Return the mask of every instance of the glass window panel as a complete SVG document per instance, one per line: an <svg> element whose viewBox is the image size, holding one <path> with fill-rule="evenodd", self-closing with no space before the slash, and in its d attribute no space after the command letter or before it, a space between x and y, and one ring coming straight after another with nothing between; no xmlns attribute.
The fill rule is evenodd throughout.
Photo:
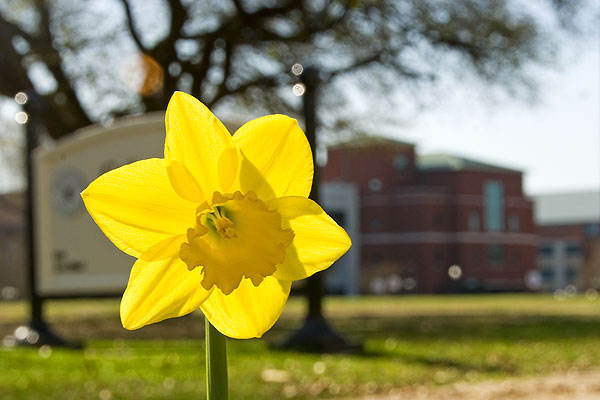
<svg viewBox="0 0 600 400"><path fill-rule="evenodd" d="M486 231L498 232L503 230L504 212L504 188L502 183L498 181L488 181L484 183L483 191L484 197L484 226Z"/></svg>

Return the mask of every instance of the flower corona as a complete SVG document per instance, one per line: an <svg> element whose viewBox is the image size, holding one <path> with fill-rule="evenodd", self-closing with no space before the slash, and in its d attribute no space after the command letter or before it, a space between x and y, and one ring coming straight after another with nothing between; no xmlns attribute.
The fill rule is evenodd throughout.
<svg viewBox="0 0 600 400"><path fill-rule="evenodd" d="M292 241L294 234L292 229L281 229L281 217L277 211L268 209L264 202L258 199L255 193L251 191L244 195L238 191L229 196L214 192L210 207L207 202L197 208L196 227L187 229L187 242L182 243L179 255L190 270L201 266L203 275L202 286L209 291L214 284L225 294L229 294L239 286L242 278L249 278L255 286L259 286L265 277L270 276L276 271L276 266L285 260L286 249Z"/></svg>

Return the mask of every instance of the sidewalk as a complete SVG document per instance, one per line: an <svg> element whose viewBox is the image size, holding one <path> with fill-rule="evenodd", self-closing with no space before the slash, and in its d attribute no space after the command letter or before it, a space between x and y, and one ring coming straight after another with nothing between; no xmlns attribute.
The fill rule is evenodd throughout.
<svg viewBox="0 0 600 400"><path fill-rule="evenodd" d="M514 378L501 381L489 381L473 383L460 382L439 387L413 387L394 390L386 395L376 395L357 398L347 398L339 400L600 400L600 370L566 373L542 377L524 378Z"/></svg>

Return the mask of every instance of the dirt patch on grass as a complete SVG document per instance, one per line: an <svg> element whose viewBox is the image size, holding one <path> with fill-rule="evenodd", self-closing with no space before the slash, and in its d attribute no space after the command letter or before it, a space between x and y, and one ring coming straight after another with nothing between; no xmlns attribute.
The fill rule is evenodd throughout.
<svg viewBox="0 0 600 400"><path fill-rule="evenodd" d="M497 381L487 381L474 383L460 382L440 387L421 386L394 390L384 395L375 395L358 398L347 398L343 400L492 400L600 400L600 370L586 371L572 372L541 377L521 378L514 378Z"/></svg>

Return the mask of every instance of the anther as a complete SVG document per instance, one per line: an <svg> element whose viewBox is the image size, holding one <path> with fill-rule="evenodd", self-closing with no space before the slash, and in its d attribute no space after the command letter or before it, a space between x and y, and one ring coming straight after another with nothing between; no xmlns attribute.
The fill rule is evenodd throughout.
<svg viewBox="0 0 600 400"><path fill-rule="evenodd" d="M230 239L230 238L237 237L237 233L235 231L233 227L233 222L229 218L225 217L221 217L216 219L215 223L215 227L217 231L222 237Z"/></svg>

